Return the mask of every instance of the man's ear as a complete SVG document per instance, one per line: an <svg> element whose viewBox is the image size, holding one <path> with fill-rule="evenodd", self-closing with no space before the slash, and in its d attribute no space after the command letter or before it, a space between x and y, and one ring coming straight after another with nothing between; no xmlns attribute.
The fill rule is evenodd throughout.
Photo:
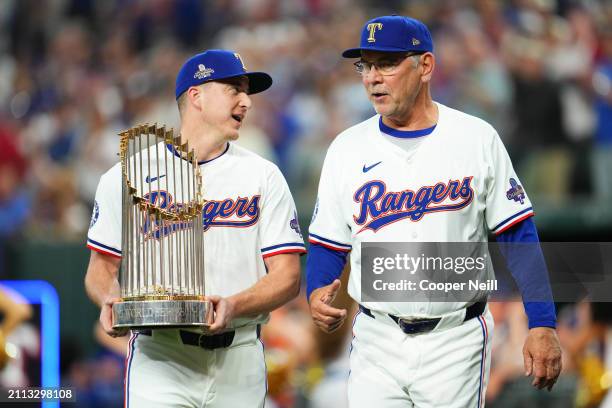
<svg viewBox="0 0 612 408"><path fill-rule="evenodd" d="M186 91L187 95L188 103L201 112L203 105L203 90L201 86L192 86Z"/></svg>
<svg viewBox="0 0 612 408"><path fill-rule="evenodd" d="M428 52L423 55L421 62L422 72L421 81L426 83L431 81L431 80L435 66L435 59L434 54Z"/></svg>

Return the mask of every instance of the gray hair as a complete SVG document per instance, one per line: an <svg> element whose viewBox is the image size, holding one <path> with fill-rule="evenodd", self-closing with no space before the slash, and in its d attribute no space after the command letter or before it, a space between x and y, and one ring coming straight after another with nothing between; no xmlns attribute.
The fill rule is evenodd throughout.
<svg viewBox="0 0 612 408"><path fill-rule="evenodd" d="M409 57L412 61L412 68L417 68L420 60L420 58L422 54L418 54L416 55L412 55Z"/></svg>

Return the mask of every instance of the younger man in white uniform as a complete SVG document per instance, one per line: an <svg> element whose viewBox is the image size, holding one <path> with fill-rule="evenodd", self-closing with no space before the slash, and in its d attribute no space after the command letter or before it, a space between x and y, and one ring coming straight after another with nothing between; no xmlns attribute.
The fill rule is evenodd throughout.
<svg viewBox="0 0 612 408"><path fill-rule="evenodd" d="M126 367L125 400L128 407L259 407L263 406L266 390L266 376L262 344L258 341L261 324L267 321L268 313L296 296L299 291L299 255L305 251L293 200L283 176L275 165L233 143L251 104L250 95L271 87L272 80L268 74L247 71L239 55L227 50L208 50L187 60L176 78L176 96L181 116L181 139L194 148L202 173L206 203L203 212L206 283L206 291L214 305L215 319L207 335L195 330L161 329L131 333ZM118 163L102 176L99 184L87 244L92 251L85 282L88 294L101 308L100 320L105 330L114 337L127 334L112 328L111 309L120 294L117 276L121 255L121 169ZM152 173L142 178L152 189L148 199L166 207L181 203L181 197L172 197L171 192L177 191L172 177L157 173L170 164L185 165L180 155L173 151L174 159L152 163ZM174 233L146 225L141 233ZM157 148L167 149L162 143Z"/></svg>

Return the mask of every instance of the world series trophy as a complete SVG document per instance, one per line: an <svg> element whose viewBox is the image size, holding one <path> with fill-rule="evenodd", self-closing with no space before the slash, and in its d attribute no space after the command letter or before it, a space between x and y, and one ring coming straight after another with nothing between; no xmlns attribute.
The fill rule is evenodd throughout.
<svg viewBox="0 0 612 408"><path fill-rule="evenodd" d="M120 276L121 300L113 304L113 328L163 328L205 326L212 324L213 310L210 301L205 300L204 245L202 214L204 203L202 192L202 176L194 153L186 143L182 145L180 135L174 137L172 129L147 124L134 127L120 133L120 159L122 171L122 258Z"/></svg>

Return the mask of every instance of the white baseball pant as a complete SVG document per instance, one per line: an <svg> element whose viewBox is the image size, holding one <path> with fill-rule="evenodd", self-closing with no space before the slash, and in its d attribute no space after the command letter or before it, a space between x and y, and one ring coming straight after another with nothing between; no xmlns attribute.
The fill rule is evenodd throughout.
<svg viewBox="0 0 612 408"><path fill-rule="evenodd" d="M454 408L483 407L490 367L491 341L494 324L492 315L487 308L483 315L471 319L455 327L414 335L405 334L393 320L379 315L375 318L359 312L354 321L348 390L349 406L353 408L435 408Z"/></svg>
<svg viewBox="0 0 612 408"><path fill-rule="evenodd" d="M259 340L254 326L238 328L231 346L209 350L196 346L186 345L181 341L178 330L154 330L152 336L133 334L128 345L128 356L126 362L125 393L125 408L183 407L198 408L218 408L263 407L266 394L266 372L263 345Z"/></svg>

